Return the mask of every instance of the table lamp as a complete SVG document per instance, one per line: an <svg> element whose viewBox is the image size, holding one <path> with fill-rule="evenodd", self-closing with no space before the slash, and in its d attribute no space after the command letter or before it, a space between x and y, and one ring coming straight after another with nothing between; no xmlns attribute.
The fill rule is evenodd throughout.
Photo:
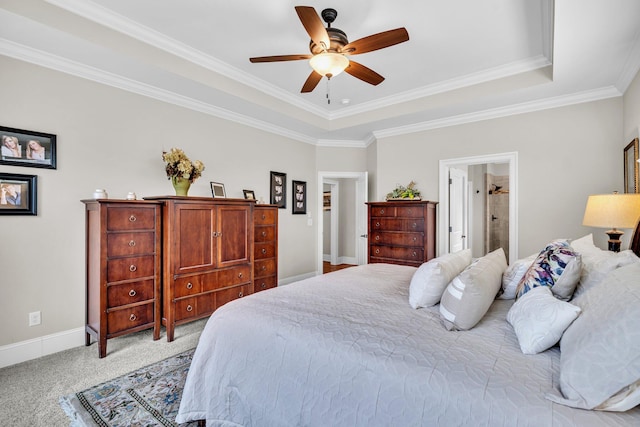
<svg viewBox="0 0 640 427"><path fill-rule="evenodd" d="M625 233L617 228L635 228L640 217L640 194L619 194L615 192L611 194L593 195L589 196L587 202L582 225L603 228L611 228L605 233L609 235L608 248L610 251L619 252L621 244L620 237Z"/></svg>

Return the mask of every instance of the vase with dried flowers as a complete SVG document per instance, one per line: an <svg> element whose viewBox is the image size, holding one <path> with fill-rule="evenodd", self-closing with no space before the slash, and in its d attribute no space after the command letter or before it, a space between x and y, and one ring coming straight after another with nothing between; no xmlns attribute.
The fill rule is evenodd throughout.
<svg viewBox="0 0 640 427"><path fill-rule="evenodd" d="M201 176L202 172L205 168L204 164L200 160L192 161L188 158L182 149L176 148L172 148L168 151L163 152L162 157L166 165L165 168L168 179L172 182L177 196L187 196L191 183Z"/></svg>

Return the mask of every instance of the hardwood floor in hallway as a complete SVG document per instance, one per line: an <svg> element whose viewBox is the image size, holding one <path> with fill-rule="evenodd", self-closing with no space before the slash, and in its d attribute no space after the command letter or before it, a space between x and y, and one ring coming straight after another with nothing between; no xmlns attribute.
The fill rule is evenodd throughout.
<svg viewBox="0 0 640 427"><path fill-rule="evenodd" d="M328 262L323 262L323 274L325 274L331 272L340 270L345 268L354 267L355 265L350 264L346 264L332 265Z"/></svg>

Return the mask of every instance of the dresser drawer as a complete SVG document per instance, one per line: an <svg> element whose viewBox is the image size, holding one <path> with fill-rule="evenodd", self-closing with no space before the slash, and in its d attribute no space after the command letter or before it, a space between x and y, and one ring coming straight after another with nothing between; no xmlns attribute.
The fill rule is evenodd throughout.
<svg viewBox="0 0 640 427"><path fill-rule="evenodd" d="M250 285L241 285L235 287L222 290L215 292L216 303L216 307L219 307L228 302L244 297L250 293Z"/></svg>
<svg viewBox="0 0 640 427"><path fill-rule="evenodd" d="M423 206L419 205L413 205L408 201L406 206L400 206L396 207L396 217L401 218L399 217L412 218L424 218L425 214Z"/></svg>
<svg viewBox="0 0 640 427"><path fill-rule="evenodd" d="M375 244L405 246L422 246L424 241L424 233L398 232L372 232L370 239L371 243Z"/></svg>
<svg viewBox="0 0 640 427"><path fill-rule="evenodd" d="M175 317L176 321L201 317L205 316L213 312L216 306L215 293L213 292L203 294L175 301Z"/></svg>
<svg viewBox="0 0 640 427"><path fill-rule="evenodd" d="M111 259L107 260L107 282L115 282L125 280L135 279L154 276L155 270L155 259L153 255L146 256L132 257Z"/></svg>
<svg viewBox="0 0 640 427"><path fill-rule="evenodd" d="M274 225L276 221L276 213L275 209L264 209L256 208L254 211L254 225Z"/></svg>
<svg viewBox="0 0 640 427"><path fill-rule="evenodd" d="M275 274L276 268L276 264L275 259L271 258L272 259L261 260L255 261L254 271L254 275L257 277L267 276Z"/></svg>
<svg viewBox="0 0 640 427"><path fill-rule="evenodd" d="M121 309L109 310L107 316L107 333L111 335L151 323L154 321L154 305L152 301L151 303Z"/></svg>
<svg viewBox="0 0 640 427"><path fill-rule="evenodd" d="M257 292L268 289L273 288L277 286L277 280L276 276L272 275L272 276L257 278L254 281L254 293Z"/></svg>
<svg viewBox="0 0 640 427"><path fill-rule="evenodd" d="M208 273L175 278L173 288L175 298L179 298L200 293L202 292L205 286L204 283L213 282L214 284L217 280L217 272Z"/></svg>
<svg viewBox="0 0 640 427"><path fill-rule="evenodd" d="M242 284L251 282L251 265L244 265L220 271L218 273L218 285L210 289L216 289L224 287Z"/></svg>
<svg viewBox="0 0 640 427"><path fill-rule="evenodd" d="M424 218L406 219L384 218L372 218L371 225L371 230L373 231L377 230L398 231L420 232L424 231Z"/></svg>
<svg viewBox="0 0 640 427"><path fill-rule="evenodd" d="M396 214L396 208L393 206L374 206L376 207L371 207L370 212L371 217L394 217Z"/></svg>
<svg viewBox="0 0 640 427"><path fill-rule="evenodd" d="M136 206L109 206L107 209L107 231L142 230L153 230L155 227L155 208L150 207Z"/></svg>
<svg viewBox="0 0 640 427"><path fill-rule="evenodd" d="M419 267L424 263L421 261L416 261L406 260L387 258L379 258L371 257L368 262L372 264L375 263L380 263L393 264L409 266Z"/></svg>
<svg viewBox="0 0 640 427"><path fill-rule="evenodd" d="M394 246L384 246L370 245L370 257L388 258L406 261L411 261L422 262L424 259L424 252L423 248L398 247Z"/></svg>
<svg viewBox="0 0 640 427"><path fill-rule="evenodd" d="M274 258L276 250L275 245L272 241L268 243L254 243L254 260L269 258Z"/></svg>
<svg viewBox="0 0 640 427"><path fill-rule="evenodd" d="M254 238L254 242L269 242L275 240L275 226L261 226L255 227Z"/></svg>
<svg viewBox="0 0 640 427"><path fill-rule="evenodd" d="M143 280L145 281L111 285L107 285L107 307L111 308L154 299L154 279Z"/></svg>
<svg viewBox="0 0 640 427"><path fill-rule="evenodd" d="M155 232L126 232L124 233L107 233L107 257L113 257L143 254L153 254L155 251Z"/></svg>

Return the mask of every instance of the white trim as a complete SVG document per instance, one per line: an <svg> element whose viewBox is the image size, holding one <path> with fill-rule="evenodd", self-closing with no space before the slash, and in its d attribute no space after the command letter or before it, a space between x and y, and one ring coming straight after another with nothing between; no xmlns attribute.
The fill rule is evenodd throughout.
<svg viewBox="0 0 640 427"><path fill-rule="evenodd" d="M317 276L316 272L312 272L310 273L306 273L301 275L293 276L289 277L285 279L280 279L278 282L278 286L282 286L300 281L309 278Z"/></svg>
<svg viewBox="0 0 640 427"><path fill-rule="evenodd" d="M454 166L483 164L492 163L509 163L509 259L514 260L518 259L518 171L518 152L510 152L497 154L442 160L439 161L439 234L438 239L439 243L438 248L439 255L445 254L449 252L449 241L448 237L449 219L449 200L448 183L449 169Z"/></svg>
<svg viewBox="0 0 640 427"><path fill-rule="evenodd" d="M6 345L0 347L0 368L12 365L34 359L47 355L84 345L85 341L85 328L82 327L56 333L12 344Z"/></svg>

